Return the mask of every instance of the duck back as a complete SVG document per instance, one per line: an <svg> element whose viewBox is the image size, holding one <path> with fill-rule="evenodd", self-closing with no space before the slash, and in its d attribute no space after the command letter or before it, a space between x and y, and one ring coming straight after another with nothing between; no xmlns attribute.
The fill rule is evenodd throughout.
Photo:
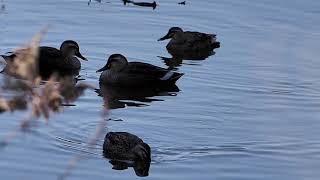
<svg viewBox="0 0 320 180"><path fill-rule="evenodd" d="M64 70L75 69L79 69L81 68L81 64L79 60L75 57L67 57L62 55L61 51L55 48L51 47L42 46L41 48L40 46L39 59L39 67L42 68L42 67L54 69Z"/></svg>
<svg viewBox="0 0 320 180"><path fill-rule="evenodd" d="M216 48L220 48L220 42L216 42L216 35L212 34L207 34L198 32L194 32L186 31L175 35L171 40L166 47L169 53L175 56L182 56L182 57L189 54L208 54Z"/></svg>
<svg viewBox="0 0 320 180"><path fill-rule="evenodd" d="M133 161L139 159L150 159L150 146L145 143L138 137L135 135L125 132L109 132L105 137L105 138L103 146L103 150L104 154L107 158L121 160L131 160ZM140 153L144 153L144 155L140 155Z"/></svg>
<svg viewBox="0 0 320 180"><path fill-rule="evenodd" d="M57 73L62 76L67 75L76 75L78 74L81 67L81 64L79 60L75 57L65 57L61 52L61 51L55 48L43 46L39 48L39 56L38 60L39 66L39 71L40 75L46 78L50 76L51 74L56 73Z"/></svg>
<svg viewBox="0 0 320 180"><path fill-rule="evenodd" d="M183 74L178 73L170 71L166 69L149 64L145 63L137 62L130 62L124 69L119 72L117 72L110 70L105 71L101 74L100 78L100 82L107 84L111 84L121 86L133 86L142 87L159 85L170 84L174 84Z"/></svg>

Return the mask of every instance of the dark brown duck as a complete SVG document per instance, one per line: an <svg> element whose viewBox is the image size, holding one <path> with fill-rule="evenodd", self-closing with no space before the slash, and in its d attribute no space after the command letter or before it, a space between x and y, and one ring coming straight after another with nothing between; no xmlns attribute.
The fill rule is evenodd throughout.
<svg viewBox="0 0 320 180"><path fill-rule="evenodd" d="M125 5L129 3L130 3L137 6L148 7L152 7L154 10L157 6L157 4L154 0L152 3L146 2L137 2L130 0L122 0L124 4Z"/></svg>
<svg viewBox="0 0 320 180"><path fill-rule="evenodd" d="M150 165L151 159L151 150L150 146L141 139L135 135L125 132L108 132L105 137L103 147L103 154L106 158L111 159L110 163L113 165L113 169L121 170L125 169L129 167L133 167L135 171L136 175L144 177L144 176L148 176L149 172Z"/></svg>
<svg viewBox="0 0 320 180"><path fill-rule="evenodd" d="M82 59L83 60L88 60L80 54L80 50L79 46L75 41L71 40L66 40L61 44L60 49L57 49L53 47L43 46L39 47L38 70L40 75L45 78L49 77L52 73L57 73L61 75L72 74L77 74L81 68L81 64L78 58ZM1 55L5 60L9 66L12 62L16 56L16 55L17 54L13 53L10 55Z"/></svg>
<svg viewBox="0 0 320 180"><path fill-rule="evenodd" d="M131 161L140 160L145 160L143 159L151 160L151 150L148 144L144 143L142 139L141 139L135 135L125 132L110 132L106 134L103 146L103 150L104 154L107 158L118 160L127 160Z"/></svg>
<svg viewBox="0 0 320 180"><path fill-rule="evenodd" d="M159 67L147 63L137 62L128 62L124 56L120 54L114 54L109 57L106 65L102 68L96 71L98 72L102 72L100 76L100 83L118 86L144 87L156 86L169 85L175 84L175 82L184 74L175 72Z"/></svg>
<svg viewBox="0 0 320 180"><path fill-rule="evenodd" d="M162 41L167 39L171 39L167 45L166 48L170 54L174 56L183 57L189 54L193 55L194 57L194 54L206 54L206 52L208 52L212 51L216 48L220 48L220 44L221 43L216 40L216 35L214 34L209 34L198 32L184 31L179 27L172 27L165 36L159 39L158 40L158 41Z"/></svg>

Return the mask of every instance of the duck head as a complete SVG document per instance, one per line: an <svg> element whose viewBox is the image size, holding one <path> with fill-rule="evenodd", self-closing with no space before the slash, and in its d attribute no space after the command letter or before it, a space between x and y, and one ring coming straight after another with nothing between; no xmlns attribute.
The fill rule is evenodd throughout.
<svg viewBox="0 0 320 180"><path fill-rule="evenodd" d="M170 28L167 34L163 37L157 40L160 41L161 41L172 38L175 34L179 32L183 32L183 30L179 27L174 27Z"/></svg>
<svg viewBox="0 0 320 180"><path fill-rule="evenodd" d="M119 54L112 54L108 59L107 64L102 68L96 71L98 74L98 72L102 72L109 69L110 70L116 71L120 71L127 66L128 62L126 58L123 55Z"/></svg>
<svg viewBox="0 0 320 180"><path fill-rule="evenodd" d="M71 40L68 40L64 41L61 45L60 50L64 56L68 56L66 57L72 56L76 56L83 60L87 61L88 60L84 57L82 55L80 52L79 46L75 41Z"/></svg>

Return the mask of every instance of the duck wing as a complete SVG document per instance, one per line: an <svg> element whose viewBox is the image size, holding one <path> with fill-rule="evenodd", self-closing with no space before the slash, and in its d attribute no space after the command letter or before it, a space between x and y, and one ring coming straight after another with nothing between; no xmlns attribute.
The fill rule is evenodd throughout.
<svg viewBox="0 0 320 180"><path fill-rule="evenodd" d="M59 64L59 59L63 58L62 57L62 53L58 49L50 47L43 46L39 48L39 63L41 68L41 65L46 65L52 67L57 66L55 65ZM7 63L11 63L17 55L18 54L21 52L23 53L24 49L22 49L7 55L1 55L1 57L3 57Z"/></svg>
<svg viewBox="0 0 320 180"><path fill-rule="evenodd" d="M185 37L185 43L190 47L199 48L197 49L213 48L217 48L217 46L220 46L220 43L216 41L216 34L209 34L197 32L192 32L188 31L184 33Z"/></svg>
<svg viewBox="0 0 320 180"><path fill-rule="evenodd" d="M167 82L171 81L173 82L177 81L183 74L171 71L160 67L145 63L139 62L130 62L126 68L124 69L125 73L129 74L132 77L141 78L139 79L144 79L144 81L158 81Z"/></svg>
<svg viewBox="0 0 320 180"><path fill-rule="evenodd" d="M130 62L125 70L127 72L130 74L143 75L155 78L160 78L164 76L166 74L167 70L163 68L149 64L140 62Z"/></svg>
<svg viewBox="0 0 320 180"><path fill-rule="evenodd" d="M185 32L186 37L187 36L190 36L190 38L187 38L191 40L192 39L194 41L205 41L212 40L212 39L216 40L216 34L209 34L198 32L194 32L189 31Z"/></svg>
<svg viewBox="0 0 320 180"><path fill-rule="evenodd" d="M64 62L60 59L64 59L63 58L61 51L57 49L52 47L43 46L39 48L39 65L40 69L45 68L47 68L46 67L51 69L60 67L61 63L63 63Z"/></svg>
<svg viewBox="0 0 320 180"><path fill-rule="evenodd" d="M131 155L129 153L136 145L143 142L141 139L134 135L126 132L110 132L105 136L104 147L104 151L108 157L109 156L111 158L120 159L124 159L128 158L131 159L132 157L130 158Z"/></svg>

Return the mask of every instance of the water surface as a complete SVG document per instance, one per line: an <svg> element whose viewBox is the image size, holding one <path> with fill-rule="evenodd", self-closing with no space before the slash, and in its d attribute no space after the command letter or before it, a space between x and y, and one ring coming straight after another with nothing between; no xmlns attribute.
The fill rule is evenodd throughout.
<svg viewBox="0 0 320 180"><path fill-rule="evenodd" d="M320 2L309 0L303 1L275 0L245 1L227 0L223 1L211 0L188 0L186 6L178 5L178 1L164 0L158 1L159 6L155 9L130 5L126 6L119 0L102 1L102 3L92 2L89 7L86 0L48 0L44 1L6 0L4 12L0 11L0 53L5 53L30 40L32 36L48 23L52 26L41 44L59 47L64 39L73 39L79 43L82 53L90 60L83 63L81 74L85 81L99 87L98 82L99 74L94 72L105 64L108 56L114 53L122 53L132 61L141 61L164 67L168 67L158 56L171 58L165 48L166 42L156 42L173 26L180 26L186 30L216 33L221 46L212 57L199 61L184 60L173 69L186 74L176 83L180 91L166 94L156 94L146 98L151 101L142 102L143 106L131 106L111 109L106 131L126 131L138 136L152 147L152 161L149 174L145 179L231 179L276 179L283 180L318 179L320 163L319 111L320 104L319 57L320 26L319 22ZM103 136L100 138L95 148L89 151L85 147L88 139L99 123L103 99L94 91L87 91L85 96L81 97L74 107L67 107L62 114L54 115L47 124L41 120L30 133L18 137L6 148L1 151L0 172L2 179L56 179L64 170L69 160L76 154L83 153L89 157L79 163L69 179L139 179L132 169L121 171L112 170L112 166L102 155ZM1 137L19 125L24 112L0 114L1 123L0 132ZM134 104L142 101L128 100Z"/></svg>

